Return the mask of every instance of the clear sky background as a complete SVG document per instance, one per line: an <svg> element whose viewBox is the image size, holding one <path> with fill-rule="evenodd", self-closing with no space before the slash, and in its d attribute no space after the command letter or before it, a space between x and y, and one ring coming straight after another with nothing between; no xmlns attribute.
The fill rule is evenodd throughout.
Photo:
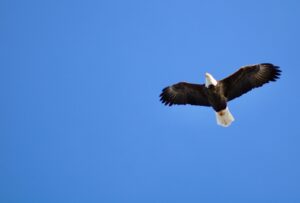
<svg viewBox="0 0 300 203"><path fill-rule="evenodd" d="M259 0L244 1L234 0L140 1L136 0L78 1L65 0L47 1L30 0L26 1L2 0L0 4L0 56L0 202L14 203L77 203L88 202L119 203L123 202L162 203L260 202L265 203L300 202L300 108L300 93L299 89L300 61L299 53L300 41L300 5L299 1ZM231 102L229 107L236 120L228 129L216 125L215 114L211 108L189 106L165 107L159 101L159 95L163 87L181 81L203 83L205 71L220 79L225 77L243 65L270 62L280 66L283 72L281 79L276 82L255 90Z"/></svg>

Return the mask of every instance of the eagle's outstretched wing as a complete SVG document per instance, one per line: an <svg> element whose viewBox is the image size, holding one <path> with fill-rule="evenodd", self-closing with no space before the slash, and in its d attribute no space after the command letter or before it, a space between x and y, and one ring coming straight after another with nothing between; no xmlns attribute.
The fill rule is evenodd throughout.
<svg viewBox="0 0 300 203"><path fill-rule="evenodd" d="M223 92L225 96L228 100L229 101L240 96L253 89L261 86L271 81L275 81L279 78L281 71L278 66L268 63L263 63L261 64L260 64L245 66L241 68L236 72L228 77L224 79L219 81L219 83L223 88Z"/></svg>
<svg viewBox="0 0 300 203"><path fill-rule="evenodd" d="M205 91L205 86L202 84L192 84L184 82L181 82L170 86L163 89L161 95L160 93L160 98L161 102L165 104L170 106L174 104L179 104L177 105L183 104L183 105L187 104L205 106L210 106L210 105L206 96Z"/></svg>

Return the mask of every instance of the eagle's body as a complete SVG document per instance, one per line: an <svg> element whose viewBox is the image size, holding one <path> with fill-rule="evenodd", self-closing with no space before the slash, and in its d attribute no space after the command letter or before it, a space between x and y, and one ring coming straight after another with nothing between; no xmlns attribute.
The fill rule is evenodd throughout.
<svg viewBox="0 0 300 203"><path fill-rule="evenodd" d="M262 63L264 64L251 65L242 67L236 72L228 77L218 81L210 74L206 73L206 77L205 84L194 84L183 82L178 83L165 88L160 95L162 103L170 106L174 104L187 104L212 107L215 110L218 124L225 127L229 126L234 120L227 106L227 102L228 102L255 88L259 87L271 81L274 81L279 78L280 72L279 67L269 63Z"/></svg>

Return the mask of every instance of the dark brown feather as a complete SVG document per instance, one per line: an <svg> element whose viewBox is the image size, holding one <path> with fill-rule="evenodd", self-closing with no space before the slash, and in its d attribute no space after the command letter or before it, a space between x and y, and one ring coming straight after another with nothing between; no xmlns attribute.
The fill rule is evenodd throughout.
<svg viewBox="0 0 300 203"><path fill-rule="evenodd" d="M184 82L181 82L168 87L167 87L163 89L161 94L160 95L160 101L166 105L183 104L183 105L187 104L205 106L210 106L210 105L206 96L205 91L205 87L204 85L196 84L192 84Z"/></svg>
<svg viewBox="0 0 300 203"><path fill-rule="evenodd" d="M281 71L278 66L274 66L273 64L268 63L264 63L260 64L253 65L247 66L245 66L241 68L236 72L228 77L218 82L223 88L223 92L228 101L232 100L246 93L254 88L260 87L261 86L271 81L275 81L279 78Z"/></svg>

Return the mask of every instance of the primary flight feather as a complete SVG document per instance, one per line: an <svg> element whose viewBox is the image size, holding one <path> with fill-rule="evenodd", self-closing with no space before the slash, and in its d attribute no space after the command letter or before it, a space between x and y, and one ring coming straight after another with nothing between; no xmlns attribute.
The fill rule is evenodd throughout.
<svg viewBox="0 0 300 203"><path fill-rule="evenodd" d="M229 76L221 80L217 81L211 74L207 73L205 75L205 84L194 84L182 82L169 86L163 89L159 99L166 105L184 105L186 104L202 106L211 106L215 110L218 124L224 127L229 126L234 120L234 119L227 106L227 102L232 100L244 94L253 89L261 86L271 81L275 81L279 78L281 71L278 66L276 66L270 63L261 63L263 64L250 65L242 67L236 72Z"/></svg>

